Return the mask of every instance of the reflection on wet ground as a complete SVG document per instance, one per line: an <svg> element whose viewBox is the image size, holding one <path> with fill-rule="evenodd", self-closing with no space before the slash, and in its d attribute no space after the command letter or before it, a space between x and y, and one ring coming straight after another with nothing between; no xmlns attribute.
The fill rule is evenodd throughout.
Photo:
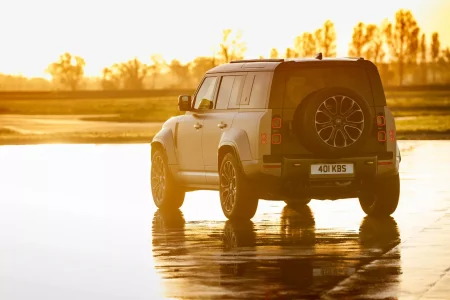
<svg viewBox="0 0 450 300"><path fill-rule="evenodd" d="M450 293L450 188L448 184L450 159L450 142L402 141L401 190L400 206L392 218L374 219L363 214L356 199L337 201L314 201L302 209L285 206L284 202L261 201L253 221L239 222L227 221L221 212L217 192L189 192L181 211L169 213L155 209L149 193L149 147L145 145L57 145L0 147L0 299L225 299L236 298L259 299L352 298L445 299Z"/></svg>
<svg viewBox="0 0 450 300"><path fill-rule="evenodd" d="M282 209L280 222L266 229L264 224L256 224L251 221L245 222L226 221L224 225L205 231L197 231L194 225L186 224L182 212L168 213L157 211L154 216L152 229L153 251L157 268L163 278L168 279L167 296L172 297L182 296L195 298L201 292L201 296L228 296L232 295L252 299L257 298L284 299L317 296L333 287L341 281L356 272L360 267L369 263L398 244L400 240L397 224L393 218L378 220L366 217L362 221L358 232L326 231L316 232L314 218L310 208L294 209L286 206ZM392 283L397 283L400 272L399 253L386 259L390 262L367 278L389 275ZM367 289L371 285L362 285L358 289Z"/></svg>

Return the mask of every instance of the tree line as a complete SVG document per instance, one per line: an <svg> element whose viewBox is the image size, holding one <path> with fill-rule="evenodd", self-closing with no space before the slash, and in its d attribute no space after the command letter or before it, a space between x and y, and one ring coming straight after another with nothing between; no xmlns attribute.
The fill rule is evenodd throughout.
<svg viewBox="0 0 450 300"><path fill-rule="evenodd" d="M128 89L133 90L163 88L195 88L205 72L211 68L220 64L243 58L246 52L247 47L240 32L227 29L222 31L222 40L215 53L208 57L197 57L193 61L183 64L175 59L169 62L165 61L161 55L151 55L149 65L135 58L103 68L102 76L98 78L87 78L84 73L86 62L82 57L68 53L62 54L57 61L49 65L46 71L53 78L51 83L36 79L32 80L24 79L28 85L36 86L40 84L59 89L73 90L86 89L98 89L111 90ZM355 57L363 57L370 60L376 64L385 85L432 84L450 84L450 47L443 49L441 45L438 31L429 36L422 32L418 23L411 11L402 9L395 13L394 23L385 19L381 24L367 24L360 21L354 28L347 55ZM337 36L334 23L330 20L326 20L322 26L313 32L303 32L293 40L293 44L285 49L271 48L269 53L268 58L282 58L311 57L321 51L324 57L335 57ZM7 85L1 83L5 82L5 78L11 81L21 82L20 79L5 75L0 77L0 89L7 89Z"/></svg>

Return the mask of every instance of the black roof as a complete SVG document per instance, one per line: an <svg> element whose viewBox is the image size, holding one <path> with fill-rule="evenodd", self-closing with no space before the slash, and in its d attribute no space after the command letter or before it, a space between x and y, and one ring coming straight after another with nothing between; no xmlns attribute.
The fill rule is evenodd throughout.
<svg viewBox="0 0 450 300"><path fill-rule="evenodd" d="M324 58L320 59L314 58L303 58L281 59L253 59L232 61L229 63L220 65L209 70L207 74L213 73L234 72L259 71L272 71L280 65L288 63L302 63L309 62L307 63L340 62L355 62L364 60L363 58L347 57L341 58Z"/></svg>

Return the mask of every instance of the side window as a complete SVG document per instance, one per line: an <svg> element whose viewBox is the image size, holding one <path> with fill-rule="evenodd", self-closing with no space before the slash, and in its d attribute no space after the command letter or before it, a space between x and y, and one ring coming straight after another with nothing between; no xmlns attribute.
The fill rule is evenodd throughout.
<svg viewBox="0 0 450 300"><path fill-rule="evenodd" d="M233 87L232 89L229 103L233 105L230 106L238 105L239 104L238 102L239 98L241 95L242 88L246 77L244 76L236 76L234 82Z"/></svg>
<svg viewBox="0 0 450 300"><path fill-rule="evenodd" d="M195 98L194 107L196 109L202 110L204 109L208 109L212 108L214 94L217 81L217 77L207 77L203 82Z"/></svg>
<svg viewBox="0 0 450 300"><path fill-rule="evenodd" d="M255 76L254 74L248 74L245 81L244 86L244 88L240 102L240 105L248 105L250 101L250 92L252 88L254 82Z"/></svg>
<svg viewBox="0 0 450 300"><path fill-rule="evenodd" d="M270 78L267 73L259 73L255 75L255 78L252 87L250 98L250 104L251 102L253 107L259 107L263 108L265 106L267 98L267 94L269 86Z"/></svg>
<svg viewBox="0 0 450 300"><path fill-rule="evenodd" d="M218 94L216 106L216 109L227 109L231 94L232 94L233 85L235 80L235 76L224 76L222 78Z"/></svg>

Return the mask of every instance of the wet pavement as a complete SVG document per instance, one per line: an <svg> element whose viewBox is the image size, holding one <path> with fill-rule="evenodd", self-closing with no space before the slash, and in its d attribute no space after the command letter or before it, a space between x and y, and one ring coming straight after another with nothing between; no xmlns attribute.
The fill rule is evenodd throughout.
<svg viewBox="0 0 450 300"><path fill-rule="evenodd" d="M261 201L254 219L247 222L231 222L226 220L221 211L217 192L189 192L181 211L168 214L155 209L149 191L149 145L62 145L6 146L0 148L0 299L243 299L362 299L445 299L450 297L450 164L450 141L401 141L402 156L401 171L401 200L398 208L391 218L378 220L364 216L356 199L336 201L312 201L308 207L295 210L285 206L283 202Z"/></svg>

